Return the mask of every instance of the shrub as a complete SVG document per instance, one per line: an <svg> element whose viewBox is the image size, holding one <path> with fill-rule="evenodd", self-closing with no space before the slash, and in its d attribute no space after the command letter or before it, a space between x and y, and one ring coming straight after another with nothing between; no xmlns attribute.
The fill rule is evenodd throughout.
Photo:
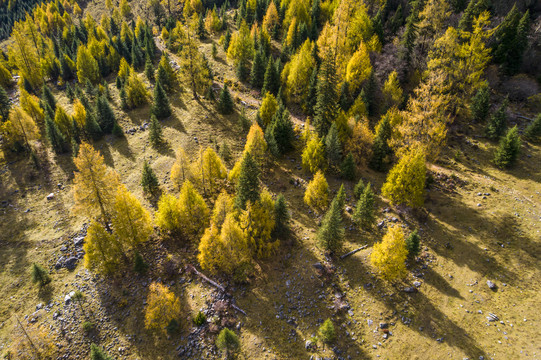
<svg viewBox="0 0 541 360"><path fill-rule="evenodd" d="M240 349L240 342L237 335L232 331L226 328L224 328L219 334L216 341L216 345L220 350L225 351L225 354L228 359L235 353Z"/></svg>
<svg viewBox="0 0 541 360"><path fill-rule="evenodd" d="M51 279L47 271L40 265L36 263L33 263L31 271L32 281L34 283L38 283L40 287L41 287L51 282Z"/></svg>
<svg viewBox="0 0 541 360"><path fill-rule="evenodd" d="M331 343L335 340L336 336L334 326L331 320L332 319L327 319L320 327L318 332L322 341L326 343Z"/></svg>
<svg viewBox="0 0 541 360"><path fill-rule="evenodd" d="M202 312L200 310L194 318L193 321L196 326L201 326L205 324L206 324L207 320L206 315Z"/></svg>
<svg viewBox="0 0 541 360"><path fill-rule="evenodd" d="M86 333L89 333L94 330L95 326L92 322L88 321L84 321L82 324L83 331Z"/></svg>
<svg viewBox="0 0 541 360"><path fill-rule="evenodd" d="M420 237L419 237L417 229L410 234L406 240L405 244L408 251L408 256L413 257L419 254L420 250Z"/></svg>
<svg viewBox="0 0 541 360"><path fill-rule="evenodd" d="M515 163L519 153L521 145L521 141L518 132L517 126L515 126L509 130L504 138L500 142L499 148L496 151L494 159L495 164L500 168L504 168L509 167Z"/></svg>

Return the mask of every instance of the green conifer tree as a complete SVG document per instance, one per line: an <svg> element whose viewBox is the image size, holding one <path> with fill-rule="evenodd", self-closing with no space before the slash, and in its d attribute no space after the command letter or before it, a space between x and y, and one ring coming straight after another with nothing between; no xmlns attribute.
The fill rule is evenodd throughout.
<svg viewBox="0 0 541 360"><path fill-rule="evenodd" d="M101 129L104 133L112 133L114 127L116 123L116 118L112 108L111 107L108 100L105 96L99 96L96 102L96 108L95 112Z"/></svg>
<svg viewBox="0 0 541 360"><path fill-rule="evenodd" d="M270 56L265 70L263 86L262 90L262 94L269 92L274 95L277 95L280 84L279 75L277 72L276 67L273 61L272 56Z"/></svg>
<svg viewBox="0 0 541 360"><path fill-rule="evenodd" d="M526 128L524 132L524 137L531 140L535 140L541 136L541 113L535 117L535 118Z"/></svg>
<svg viewBox="0 0 541 360"><path fill-rule="evenodd" d="M104 350L101 349L101 348L94 344L91 344L90 360L113 360L113 358L107 355Z"/></svg>
<svg viewBox="0 0 541 360"><path fill-rule="evenodd" d="M486 136L492 140L496 140L500 138L505 132L507 128L507 118L506 114L507 104L507 100L505 100L498 109L491 117L485 131Z"/></svg>
<svg viewBox="0 0 541 360"><path fill-rule="evenodd" d="M331 167L338 167L341 161L342 154L342 150L336 123L334 121L325 139L325 147L327 159Z"/></svg>
<svg viewBox="0 0 541 360"><path fill-rule="evenodd" d="M0 84L0 117L2 121L6 121L8 119L10 110L11 108L11 103L7 93L4 88Z"/></svg>
<svg viewBox="0 0 541 360"><path fill-rule="evenodd" d="M309 83L308 91L306 99L306 107L305 111L309 116L313 116L315 112L315 106L317 102L317 84L318 76L317 78L318 69L316 65L312 71L312 72Z"/></svg>
<svg viewBox="0 0 541 360"><path fill-rule="evenodd" d="M342 178L353 181L355 178L355 163L353 155L350 151L348 154L342 162L341 167L341 174Z"/></svg>
<svg viewBox="0 0 541 360"><path fill-rule="evenodd" d="M172 113L171 106L167 95L164 89L159 81L157 81L154 88L154 97L152 110L152 114L156 116L159 119L163 119L169 117Z"/></svg>
<svg viewBox="0 0 541 360"><path fill-rule="evenodd" d="M337 83L335 60L334 56L330 53L328 53L320 68L317 87L317 99L315 107L314 125L318 134L322 138L324 138L329 130L336 116L337 110L337 105L338 97L336 91L336 81Z"/></svg>
<svg viewBox="0 0 541 360"><path fill-rule="evenodd" d="M218 108L219 112L225 115L233 113L234 109L234 105L232 97L228 88L227 84L225 84L221 92L218 103Z"/></svg>
<svg viewBox="0 0 541 360"><path fill-rule="evenodd" d="M414 257L418 255L420 251L420 237L419 237L417 229L416 228L408 237L405 241L407 250L408 250L408 255L413 258Z"/></svg>
<svg viewBox="0 0 541 360"><path fill-rule="evenodd" d="M388 144L388 142L391 137L392 131L390 123L389 117L385 115L382 118L376 130L376 134L372 149L372 156L368 165L373 169L377 171L383 171L385 165L384 161L387 155L389 155L391 150Z"/></svg>
<svg viewBox="0 0 541 360"><path fill-rule="evenodd" d="M36 263L33 263L31 270L32 282L34 283L38 283L40 287L42 287L47 284L51 282L51 279L47 271L40 265Z"/></svg>
<svg viewBox="0 0 541 360"><path fill-rule="evenodd" d="M159 189L159 184L158 179L155 173L146 160L143 166L141 182L141 185L145 193L155 195Z"/></svg>
<svg viewBox="0 0 541 360"><path fill-rule="evenodd" d="M356 199L360 199L364 191L365 187L365 185L363 179L360 179L354 188L354 195Z"/></svg>
<svg viewBox="0 0 541 360"><path fill-rule="evenodd" d="M52 148L55 153L60 153L68 151L68 145L67 141L64 136L60 131L56 123L48 116L46 116L45 121L46 135L49 142Z"/></svg>
<svg viewBox="0 0 541 360"><path fill-rule="evenodd" d="M354 221L360 226L365 229L370 229L373 225L375 221L375 211L374 204L375 202L374 195L371 189L371 185L369 183L364 189L359 199L355 210L353 216Z"/></svg>
<svg viewBox="0 0 541 360"><path fill-rule="evenodd" d="M237 208L244 209L248 201L254 202L258 200L260 192L259 177L259 167L257 163L250 153L251 152L246 152L242 160L236 187L236 195L235 204Z"/></svg>
<svg viewBox="0 0 541 360"><path fill-rule="evenodd" d="M152 146L152 147L156 148L162 143L164 139L163 136L162 127L157 118L154 114L152 115L151 116L151 120L149 128L149 140Z"/></svg>
<svg viewBox="0 0 541 360"><path fill-rule="evenodd" d="M285 234L289 231L289 226L290 216L287 204L285 198L283 194L279 194L275 202L274 215L275 221L275 225L274 232L276 236L280 236Z"/></svg>
<svg viewBox="0 0 541 360"><path fill-rule="evenodd" d="M56 110L56 100L49 87L45 84L44 84L42 88L42 90L41 99L43 103L49 105L53 112Z"/></svg>
<svg viewBox="0 0 541 360"><path fill-rule="evenodd" d="M151 58L147 53L145 64L145 75L149 81L154 81L155 77L155 72L153 63Z"/></svg>
<svg viewBox="0 0 541 360"><path fill-rule="evenodd" d="M293 124L290 118L290 114L288 110L282 111L278 110L274 117L272 122L268 129L277 146L277 150L279 154L285 154L293 148L293 144L294 135Z"/></svg>
<svg viewBox="0 0 541 360"><path fill-rule="evenodd" d="M470 105L470 109L473 119L478 122L484 122L488 115L490 107L490 92L489 87L486 85L481 87L473 97Z"/></svg>
<svg viewBox="0 0 541 360"><path fill-rule="evenodd" d="M262 87L264 82L265 70L266 72L265 65L265 56L262 50L259 50L254 53L250 77L252 86L258 89Z"/></svg>
<svg viewBox="0 0 541 360"><path fill-rule="evenodd" d="M317 234L317 238L320 246L326 250L332 253L338 250L342 245L344 234L344 229L342 223L342 211L339 202L335 200L333 200L329 209L325 215L319 228Z"/></svg>
<svg viewBox="0 0 541 360"><path fill-rule="evenodd" d="M494 162L498 167L503 168L510 167L515 163L519 153L520 152L521 142L517 127L516 125L508 131L505 137L501 139L499 146L495 153Z"/></svg>
<svg viewBox="0 0 541 360"><path fill-rule="evenodd" d="M91 109L89 109L86 114L85 131L87 137L91 139L96 140L100 139L103 134L103 133L100 126L99 125L96 120L95 112Z"/></svg>

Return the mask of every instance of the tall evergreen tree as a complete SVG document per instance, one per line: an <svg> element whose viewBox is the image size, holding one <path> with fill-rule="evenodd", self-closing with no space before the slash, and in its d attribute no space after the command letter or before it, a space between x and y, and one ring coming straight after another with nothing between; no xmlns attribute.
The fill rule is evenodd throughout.
<svg viewBox="0 0 541 360"><path fill-rule="evenodd" d="M163 119L169 117L172 113L172 112L168 97L160 82L158 80L155 85L154 92L154 100L152 108L152 113L159 119Z"/></svg>
<svg viewBox="0 0 541 360"><path fill-rule="evenodd" d="M163 134L161 125L158 120L156 116L153 113L151 116L151 121L149 129L149 138L151 145L155 148L159 146L163 141Z"/></svg>
<svg viewBox="0 0 541 360"><path fill-rule="evenodd" d="M56 123L47 115L45 119L46 135L48 140L51 145L52 149L57 153L61 153L67 151L68 147L68 144L64 136L60 131Z"/></svg>
<svg viewBox="0 0 541 360"><path fill-rule="evenodd" d="M43 103L49 105L53 112L56 110L56 100L49 87L45 84L44 84L42 88L42 92L41 97Z"/></svg>
<svg viewBox="0 0 541 360"><path fill-rule="evenodd" d="M32 282L37 283L38 283L40 287L41 287L51 282L51 279L47 271L40 265L36 263L33 263L31 270Z"/></svg>
<svg viewBox="0 0 541 360"><path fill-rule="evenodd" d="M279 194L275 202L274 214L275 224L274 233L278 236L284 235L289 230L289 226L290 216L289 212L285 198L283 194Z"/></svg>
<svg viewBox="0 0 541 360"><path fill-rule="evenodd" d="M306 99L306 108L305 110L309 116L313 116L315 112L315 106L317 102L317 81L318 79L317 74L318 70L316 65L312 71L312 72L309 83L307 96Z"/></svg>
<svg viewBox="0 0 541 360"><path fill-rule="evenodd" d="M473 119L478 122L484 122L488 115L490 107L490 92L489 88L486 84L485 86L481 87L473 97L470 105L470 109Z"/></svg>
<svg viewBox="0 0 541 360"><path fill-rule="evenodd" d="M100 126L99 125L96 120L95 112L91 109L88 109L91 111L87 111L86 115L85 128L84 130L88 137L94 140L98 140L103 134L103 133Z"/></svg>
<svg viewBox="0 0 541 360"><path fill-rule="evenodd" d="M516 125L508 131L505 137L503 137L495 154L494 161L497 166L501 168L504 168L512 166L515 163L519 153L521 145L521 142L517 127Z"/></svg>
<svg viewBox="0 0 541 360"><path fill-rule="evenodd" d="M271 124L269 128L270 133L276 144L277 148L279 154L284 154L291 150L293 146L292 141L293 143L294 135L293 124L290 118L290 114L288 110L283 111L277 111Z"/></svg>
<svg viewBox="0 0 541 360"><path fill-rule="evenodd" d="M272 56L269 56L269 58L265 72L263 86L262 90L262 94L269 92L273 94L273 95L277 95L278 91L280 85L279 74L273 61Z"/></svg>
<svg viewBox="0 0 541 360"><path fill-rule="evenodd" d="M359 225L365 229L369 229L374 224L375 218L375 211L374 204L375 202L374 195L371 189L371 185L369 183L365 188L359 199L354 213L353 218Z"/></svg>
<svg viewBox="0 0 541 360"><path fill-rule="evenodd" d="M529 12L527 11L522 17L515 4L506 16L502 23L498 27L494 35L496 39L494 47L494 58L496 62L502 64L504 71L508 74L514 74L520 67L522 60L522 56L527 46L527 37L530 25Z"/></svg>
<svg viewBox="0 0 541 360"><path fill-rule="evenodd" d="M369 166L373 169L377 171L382 171L384 168L384 160L386 156L390 154L390 148L387 142L390 140L392 131L389 116L385 115L382 118L376 130L376 136L372 148L372 158L370 159Z"/></svg>
<svg viewBox="0 0 541 360"><path fill-rule="evenodd" d="M334 121L325 139L325 147L327 159L330 165L336 167L340 165L342 154L342 150L336 123Z"/></svg>
<svg viewBox="0 0 541 360"><path fill-rule="evenodd" d="M344 229L342 223L342 211L339 203L335 198L331 204L329 209L325 215L319 228L317 234L318 243L326 250L332 253L339 249L342 244L344 236Z"/></svg>
<svg viewBox="0 0 541 360"><path fill-rule="evenodd" d="M418 28L417 25L420 5L421 1L420 0L416 0L412 2L410 13L406 21L406 25L405 30L402 36L401 43L403 45L404 49L401 55L408 65L409 66L411 62L411 58L413 50L415 46L415 42L417 38L417 32Z"/></svg>
<svg viewBox="0 0 541 360"><path fill-rule="evenodd" d="M410 257L414 257L418 255L420 251L420 237L419 237L417 229L415 229L408 237L405 241L407 250L408 250L408 254Z"/></svg>
<svg viewBox="0 0 541 360"><path fill-rule="evenodd" d="M225 84L220 94L219 100L218 103L218 108L219 112L226 115L229 114L233 113L234 109L234 105L233 100L229 91L227 84Z"/></svg>
<svg viewBox="0 0 541 360"><path fill-rule="evenodd" d="M338 97L336 91L336 73L335 58L331 53L327 53L325 59L320 68L317 89L317 99L315 107L314 125L320 137L325 137L331 126L332 122L336 117Z"/></svg>
<svg viewBox="0 0 541 360"><path fill-rule="evenodd" d="M11 108L11 103L7 94L7 93L4 88L0 84L0 117L2 121L6 121L8 119L10 110Z"/></svg>
<svg viewBox="0 0 541 360"><path fill-rule="evenodd" d="M155 78L155 72L153 63L150 56L147 53L145 64L145 75L149 81L153 81Z"/></svg>
<svg viewBox="0 0 541 360"><path fill-rule="evenodd" d="M465 31L471 31L473 22L475 18L479 16L483 11L487 10L488 6L488 0L470 0L459 22L458 29Z"/></svg>
<svg viewBox="0 0 541 360"><path fill-rule="evenodd" d="M351 180L351 181L355 179L355 163L353 155L350 151L347 156L344 159L341 165L341 175L344 179Z"/></svg>
<svg viewBox="0 0 541 360"><path fill-rule="evenodd" d="M150 194L154 194L158 191L159 187L159 182L157 177L155 173L146 160L143 165L142 175L141 180L141 185L145 193Z"/></svg>
<svg viewBox="0 0 541 360"><path fill-rule="evenodd" d="M534 140L541 136L541 113L535 117L535 118L526 128L524 132L524 135L527 139Z"/></svg>
<svg viewBox="0 0 541 360"><path fill-rule="evenodd" d="M252 86L259 89L263 86L266 68L265 70L265 56L263 51L259 50L254 53L254 58L252 64L251 72L250 77Z"/></svg>
<svg viewBox="0 0 541 360"><path fill-rule="evenodd" d="M246 152L241 162L240 170L236 187L236 193L235 206L241 209L245 209L247 201L249 201L253 203L259 199L260 190L259 183L259 166L252 156L250 152Z"/></svg>
<svg viewBox="0 0 541 360"><path fill-rule="evenodd" d="M485 130L485 133L487 137L493 140L497 140L504 134L507 127L507 120L506 111L508 103L506 99L497 110L491 117L489 121Z"/></svg>
<svg viewBox="0 0 541 360"><path fill-rule="evenodd" d="M105 96L99 96L96 103L96 107L95 111L97 119L101 129L104 133L111 133L116 123L116 118L112 108L111 107L108 100Z"/></svg>

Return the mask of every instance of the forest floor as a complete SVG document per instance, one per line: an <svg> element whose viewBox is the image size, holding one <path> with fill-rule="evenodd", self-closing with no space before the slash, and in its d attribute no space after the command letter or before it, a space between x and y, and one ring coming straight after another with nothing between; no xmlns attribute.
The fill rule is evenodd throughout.
<svg viewBox="0 0 541 360"><path fill-rule="evenodd" d="M365 245L364 249L342 260L334 259L332 272L322 277L313 264L327 264L322 250L316 244L315 235L320 216L309 211L302 198L310 176L301 169L300 148L266 167L261 181L274 193L284 193L292 214L292 232L276 255L262 262L248 284L227 288L245 315L230 310L224 320L239 329L243 359L308 359L313 355L325 358L370 359L481 359L536 359L541 357L541 316L536 307L541 303L541 146L524 143L517 166L505 172L495 168L491 162L495 144L472 135L482 132L479 126L472 126L464 133L451 135L441 161L429 167L434 181L427 192L426 214L394 208L378 197L377 206L378 227L369 232L359 231L347 220L344 253ZM54 269L60 257L78 256L73 240L82 233L84 219L73 214L72 182L74 166L69 154L58 156L44 148L38 150L41 167L34 170L29 160L6 158L0 165L0 352L6 352L14 333L16 317L27 327L39 325L51 330L55 345L63 350L67 359L87 359L90 342L102 345L117 359L165 359L180 358L219 358L212 344L212 328L197 329L191 322L195 313L216 303L216 290L184 270L187 264L197 265L194 247L174 240L150 239L141 253L151 267L144 277L128 269L114 278L105 278L88 273L80 260L74 270ZM223 117L208 100L193 100L188 92L175 92L170 97L175 114L162 122L167 145L156 151L150 146L144 124L149 122L149 106L126 113L117 111L123 130L137 130L121 139L109 136L96 144L107 164L117 171L126 187L150 208L156 204L144 197L139 182L143 162L147 159L157 174L163 191L178 193L168 176L179 145L193 158L199 147L227 143L235 159L241 153L245 136L238 123L238 113ZM403 282L392 284L379 280L369 262L369 253L392 222L410 229L418 228L422 239L422 255L409 264L410 274ZM165 283L182 299L183 315L180 334L169 338L145 332L143 315L148 283L159 280ZM216 74L216 82L237 82L220 45L217 61L210 56L211 39L201 45ZM30 267L33 262L45 264L54 281L42 292L30 283ZM331 317L337 330L337 345L324 347L314 339L320 323ZM233 85L233 95L248 105L247 116L254 120L258 94ZM362 169L359 175L379 191L385 179L384 174ZM65 296L77 288L87 295L83 310ZM353 183L344 182L348 197L347 206L353 207ZM335 176L327 177L333 193L337 191L342 181ZM95 329L85 334L81 324L85 319L95 324ZM63 95L57 94L61 104L71 111L71 106ZM306 349L307 339L319 344L317 349ZM488 289L487 280L495 282L497 290ZM119 99L111 79L110 84L115 101ZM488 321L489 313L496 314L498 321ZM409 286L414 292L403 291Z"/></svg>

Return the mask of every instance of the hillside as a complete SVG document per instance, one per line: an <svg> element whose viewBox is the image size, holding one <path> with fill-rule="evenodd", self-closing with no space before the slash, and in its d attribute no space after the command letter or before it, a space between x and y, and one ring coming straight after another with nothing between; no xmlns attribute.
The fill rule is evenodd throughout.
<svg viewBox="0 0 541 360"><path fill-rule="evenodd" d="M325 359L537 359L541 353L538 305L541 301L541 146L540 5L525 0L512 7L505 2L428 0L424 1L242 1L237 4L191 0L181 3L134 2L47 2L12 29L11 37L0 45L0 289L0 357L7 359ZM147 163L155 174L159 189L142 186L143 169ZM38 263L48 275L42 285L35 275ZM409 246L415 229L421 242L417 248ZM329 190L314 187L319 178L326 182ZM329 319L334 331L323 331Z"/></svg>

